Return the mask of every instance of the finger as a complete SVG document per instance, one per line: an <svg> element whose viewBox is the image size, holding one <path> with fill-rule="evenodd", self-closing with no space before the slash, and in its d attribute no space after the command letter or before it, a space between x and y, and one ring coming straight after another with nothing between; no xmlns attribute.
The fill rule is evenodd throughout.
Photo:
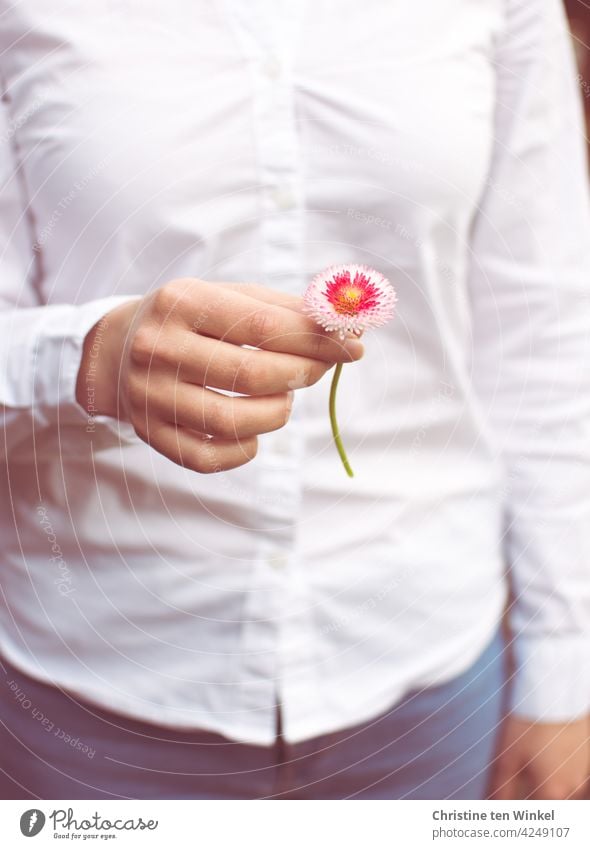
<svg viewBox="0 0 590 849"><path fill-rule="evenodd" d="M312 385L318 381L333 364L300 356L266 351L259 349L245 348L210 337L192 333L188 329L177 347L164 340L159 345L159 361L178 369L178 377L185 382L236 392L246 395L270 395Z"/></svg>
<svg viewBox="0 0 590 849"><path fill-rule="evenodd" d="M303 314L304 302L303 297L279 291L259 284L251 283L222 283L218 285L240 292L265 303L272 304L296 311Z"/></svg>
<svg viewBox="0 0 590 849"><path fill-rule="evenodd" d="M305 305L303 297L290 294L271 289L267 287L252 283L224 283L218 284L234 290L248 295L251 297L266 303L273 304L293 310L305 315L304 309ZM347 337L360 339L365 330L359 330L345 333Z"/></svg>
<svg viewBox="0 0 590 849"><path fill-rule="evenodd" d="M186 287L183 293L174 294L176 306L192 331L239 345L246 345L267 350L298 355L333 363L360 359L364 349L362 343L354 337L346 337L343 341L334 333L328 333L310 318L295 311L275 304L264 303L239 291L215 284L200 283L198 287Z"/></svg>
<svg viewBox="0 0 590 849"><path fill-rule="evenodd" d="M283 393L270 396L248 397L231 397L209 389L189 384L176 384L173 396L168 402L160 397L152 401L156 415L165 420L202 433L230 440L240 440L259 434L276 430L284 426L288 420L292 404L292 394Z"/></svg>
<svg viewBox="0 0 590 849"><path fill-rule="evenodd" d="M253 437L240 441L212 438L197 432L167 424L160 424L150 432L149 443L151 447L182 467L203 474L209 474L232 469L243 465L256 457L257 447L257 439Z"/></svg>

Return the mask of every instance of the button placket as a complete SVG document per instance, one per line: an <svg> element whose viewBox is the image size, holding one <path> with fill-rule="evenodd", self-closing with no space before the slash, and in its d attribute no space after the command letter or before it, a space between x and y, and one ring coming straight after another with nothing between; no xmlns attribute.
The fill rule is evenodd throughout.
<svg viewBox="0 0 590 849"><path fill-rule="evenodd" d="M263 284L300 295L304 286L303 261L304 222L302 180L293 88L293 72L290 44L281 43L269 22L274 11L272 4L257 0L250 5L226 0L232 9L238 37L249 60L254 94L254 132L258 160L260 221L259 226ZM248 593L244 608L244 656L239 675L243 697L253 709L266 709L263 699L268 697L268 681L276 694L278 671L285 667L280 649L284 610L289 606L290 588L296 566L294 555L296 530L295 521L301 499L301 439L299 428L287 427L276 433L262 436L256 463L259 473L257 490L266 495L257 506L257 514L267 527L260 537L258 562L254 571L253 582L261 590ZM281 6L285 13L294 16L288 27L289 39L295 40L303 12L304 3ZM297 419L295 408L289 426Z"/></svg>

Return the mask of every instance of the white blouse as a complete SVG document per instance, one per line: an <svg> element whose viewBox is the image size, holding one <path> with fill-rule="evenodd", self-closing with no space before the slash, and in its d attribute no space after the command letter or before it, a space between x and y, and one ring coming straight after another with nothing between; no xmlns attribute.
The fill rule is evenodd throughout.
<svg viewBox="0 0 590 849"><path fill-rule="evenodd" d="M0 133L0 400L4 414L2 461L0 653L25 672L101 706L163 725L214 730L238 740L269 745L275 733L275 703L283 705L285 738L292 742L370 719L414 688L447 680L471 665L498 626L510 581L516 672L512 704L521 715L551 720L573 717L590 708L590 220L579 100L568 34L559 0L317 0L310 2L263 0L0 0L0 69L4 123ZM128 423L88 417L74 399L83 336L112 306L182 275L215 281L251 281L299 294L316 271L341 262L364 262L390 277L399 292L399 314L388 326L365 334L366 356L343 369L338 404L340 426L357 476L347 478L332 444L327 413L328 379L296 393L292 420L281 431L261 436L258 456L243 468L201 476L172 464L137 438Z"/></svg>

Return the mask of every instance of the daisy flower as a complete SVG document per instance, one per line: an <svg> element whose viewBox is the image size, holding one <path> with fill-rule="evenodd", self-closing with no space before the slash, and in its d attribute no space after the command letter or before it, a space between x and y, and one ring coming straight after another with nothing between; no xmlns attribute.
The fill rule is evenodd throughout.
<svg viewBox="0 0 590 849"><path fill-rule="evenodd" d="M327 331L337 331L342 340L348 332L359 336L365 329L383 325L393 317L397 298L394 288L382 274L364 265L346 264L329 267L314 277L303 296L305 312ZM333 438L347 474L352 477L353 473L343 446L336 418L336 394L343 363L337 363L330 388L329 409Z"/></svg>
<svg viewBox="0 0 590 849"><path fill-rule="evenodd" d="M342 340L348 331L359 335L364 329L379 326L388 322L393 316L397 299L394 288L382 274L363 265L348 264L329 267L315 276L304 294L305 311L327 330L337 330Z"/></svg>

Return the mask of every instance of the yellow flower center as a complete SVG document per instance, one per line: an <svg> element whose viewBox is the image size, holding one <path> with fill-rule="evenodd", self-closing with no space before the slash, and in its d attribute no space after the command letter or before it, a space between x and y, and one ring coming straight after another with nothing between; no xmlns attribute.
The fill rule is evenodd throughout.
<svg viewBox="0 0 590 849"><path fill-rule="evenodd" d="M337 313L353 315L358 311L358 307L362 297L363 293L359 287L353 286L343 287L338 293L334 307Z"/></svg>

